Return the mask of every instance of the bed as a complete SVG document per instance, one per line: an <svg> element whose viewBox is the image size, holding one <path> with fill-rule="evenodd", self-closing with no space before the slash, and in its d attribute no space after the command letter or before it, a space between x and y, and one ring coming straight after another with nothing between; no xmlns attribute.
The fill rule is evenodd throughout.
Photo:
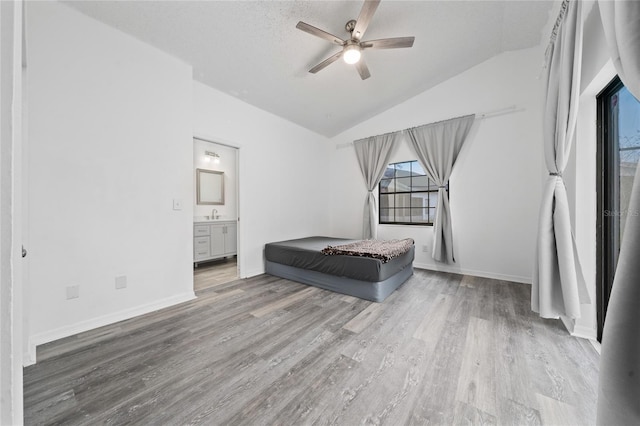
<svg viewBox="0 0 640 426"><path fill-rule="evenodd" d="M376 302L382 302L412 275L415 247L411 244L410 250L385 262L381 259L349 255L326 255L321 251L329 246L339 246L357 241L348 239L317 236L306 238L269 243L265 247L266 270L268 274L288 279L306 284Z"/></svg>

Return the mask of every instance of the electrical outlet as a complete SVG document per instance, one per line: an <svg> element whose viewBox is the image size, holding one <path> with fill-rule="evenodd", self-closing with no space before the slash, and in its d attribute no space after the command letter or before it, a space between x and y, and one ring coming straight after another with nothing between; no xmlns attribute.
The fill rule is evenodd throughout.
<svg viewBox="0 0 640 426"><path fill-rule="evenodd" d="M79 298L79 288L78 284L73 286L67 286L66 289L66 299L68 300L72 299Z"/></svg>
<svg viewBox="0 0 640 426"><path fill-rule="evenodd" d="M427 245L423 245L422 248L422 252L428 253L429 251L429 247Z"/></svg>
<svg viewBox="0 0 640 426"><path fill-rule="evenodd" d="M127 287L127 277L125 276L119 276L115 277L115 288L118 289L122 289Z"/></svg>

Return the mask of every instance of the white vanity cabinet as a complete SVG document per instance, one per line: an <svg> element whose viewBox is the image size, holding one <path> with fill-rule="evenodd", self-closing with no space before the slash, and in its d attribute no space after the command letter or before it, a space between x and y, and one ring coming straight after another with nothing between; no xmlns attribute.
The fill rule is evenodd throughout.
<svg viewBox="0 0 640 426"><path fill-rule="evenodd" d="M194 262L196 265L200 262L237 255L237 221L221 221L217 220L215 221L194 222Z"/></svg>

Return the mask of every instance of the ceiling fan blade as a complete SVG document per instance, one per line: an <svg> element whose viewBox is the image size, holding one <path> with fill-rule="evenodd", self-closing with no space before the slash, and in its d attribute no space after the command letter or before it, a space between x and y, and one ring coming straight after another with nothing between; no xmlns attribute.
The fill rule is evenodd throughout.
<svg viewBox="0 0 640 426"><path fill-rule="evenodd" d="M369 48L380 49L407 48L412 47L415 39L415 37L399 37L397 38L389 38L376 40L366 41L360 43L360 47L363 49Z"/></svg>
<svg viewBox="0 0 640 426"><path fill-rule="evenodd" d="M344 51L341 51L337 53L326 59L311 69L310 68L309 72L314 74L323 69L337 60L342 56L343 52Z"/></svg>
<svg viewBox="0 0 640 426"><path fill-rule="evenodd" d="M327 40L331 42L335 43L341 46L345 44L345 41L334 35L301 21L295 27L310 34Z"/></svg>
<svg viewBox="0 0 640 426"><path fill-rule="evenodd" d="M365 80L370 77L370 73L368 68L366 64L362 58L355 64L355 65L358 72L362 80Z"/></svg>
<svg viewBox="0 0 640 426"><path fill-rule="evenodd" d="M365 2L356 21L356 24L352 32L352 38L359 40L362 38L381 0L365 0Z"/></svg>

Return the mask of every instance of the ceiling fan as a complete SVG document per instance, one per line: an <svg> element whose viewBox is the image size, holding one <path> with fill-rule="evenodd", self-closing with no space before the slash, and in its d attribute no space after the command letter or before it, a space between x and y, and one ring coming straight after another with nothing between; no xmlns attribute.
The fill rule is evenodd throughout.
<svg viewBox="0 0 640 426"><path fill-rule="evenodd" d="M341 57L348 64L354 64L361 78L364 80L370 77L370 73L368 68L361 56L362 49L380 49L408 48L413 46L415 37L404 37L390 38L366 41L361 40L381 0L366 0L357 19L348 21L345 26L345 30L351 34L350 39L344 40L332 34L301 21L295 26L300 30L342 46L342 50L321 62L308 71L314 74L336 61Z"/></svg>

